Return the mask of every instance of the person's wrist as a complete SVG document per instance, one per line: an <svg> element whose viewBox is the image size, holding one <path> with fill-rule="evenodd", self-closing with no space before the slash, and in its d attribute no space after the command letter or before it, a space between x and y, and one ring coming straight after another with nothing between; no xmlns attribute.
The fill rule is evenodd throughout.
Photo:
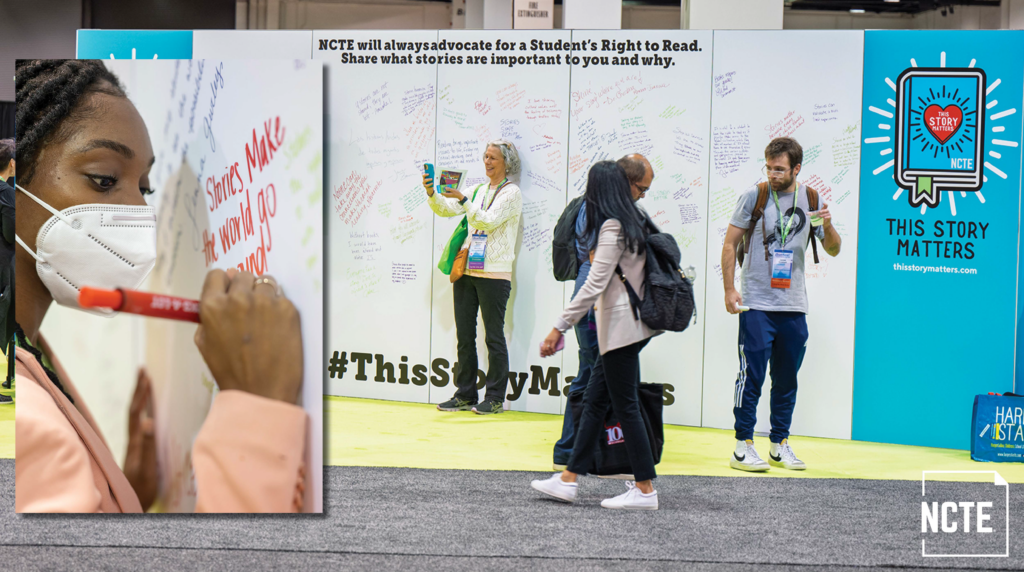
<svg viewBox="0 0 1024 572"><path fill-rule="evenodd" d="M468 201L468 197L464 196L463 195L461 199L459 199L459 203L463 205Z"/></svg>
<svg viewBox="0 0 1024 572"><path fill-rule="evenodd" d="M269 388L260 388L242 389L250 394L272 400L295 405L298 399L298 392L297 387L271 387Z"/></svg>

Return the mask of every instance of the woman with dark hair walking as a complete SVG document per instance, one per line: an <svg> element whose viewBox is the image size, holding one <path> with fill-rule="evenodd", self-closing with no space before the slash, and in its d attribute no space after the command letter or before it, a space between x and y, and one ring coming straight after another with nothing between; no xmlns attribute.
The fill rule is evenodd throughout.
<svg viewBox="0 0 1024 572"><path fill-rule="evenodd" d="M648 327L633 315L624 282L628 281L642 298L646 258L645 233L645 217L635 206L625 172L615 162L601 161L590 169L586 191L586 227L580 243L591 244L592 266L586 282L559 318L541 346L541 357L553 355L565 331L578 321L596 304L596 320L600 357L595 364L584 398L584 409L572 455L566 469L545 480L533 480L532 488L562 501L571 502L576 499L578 476L585 474L592 464L595 443L603 429L603 423L609 405L620 421L623 437L636 481L629 483L627 493L602 501L602 507L613 509L658 510L658 500L652 481L656 476L652 452L640 411L638 398L639 376L639 354L653 336L662 333Z"/></svg>

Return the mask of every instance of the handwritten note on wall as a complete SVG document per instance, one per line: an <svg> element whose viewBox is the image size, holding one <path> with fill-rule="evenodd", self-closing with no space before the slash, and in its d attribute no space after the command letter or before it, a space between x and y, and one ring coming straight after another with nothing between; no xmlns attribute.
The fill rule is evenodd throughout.
<svg viewBox="0 0 1024 572"><path fill-rule="evenodd" d="M427 223L420 218L416 218L411 215L407 215L400 218L397 224L389 228L391 239L393 244L398 246L403 245L413 240L419 233L427 228Z"/></svg>
<svg viewBox="0 0 1024 572"><path fill-rule="evenodd" d="M497 90L497 102L501 110L511 110L520 106L524 99L525 94L525 90L521 89L517 82Z"/></svg>
<svg viewBox="0 0 1024 572"><path fill-rule="evenodd" d="M730 187L719 189L713 189L711 193L710 200L709 216L711 221L719 221L730 217L735 207L737 199L736 191Z"/></svg>
<svg viewBox="0 0 1024 572"><path fill-rule="evenodd" d="M723 98L735 92L736 88L734 83L736 74L735 70L722 74L716 75L714 78L714 92L717 97Z"/></svg>
<svg viewBox="0 0 1024 572"><path fill-rule="evenodd" d="M524 226L523 233L523 247L530 251L532 251L550 242L552 229L548 228L542 227L540 223L530 223Z"/></svg>
<svg viewBox="0 0 1024 572"><path fill-rule="evenodd" d="M406 284L415 281L416 277L416 265L409 263L402 263L392 262L392 283L397 284Z"/></svg>
<svg viewBox="0 0 1024 572"><path fill-rule="evenodd" d="M437 141L437 148L438 164L444 167L454 167L478 159L482 159L483 152L480 142L474 138L473 139L451 140Z"/></svg>
<svg viewBox="0 0 1024 572"><path fill-rule="evenodd" d="M840 115L840 110L835 103L823 103L821 104L814 104L814 109L812 115L813 121L817 123L826 123L838 121Z"/></svg>
<svg viewBox="0 0 1024 572"><path fill-rule="evenodd" d="M693 203L687 203L679 205L679 211L681 222L683 225L700 223L701 221L700 209L698 205Z"/></svg>
<svg viewBox="0 0 1024 572"><path fill-rule="evenodd" d="M425 103L432 102L434 93L434 87L431 83L421 87L414 87L404 91L402 99L402 103L403 115L408 116L412 114Z"/></svg>
<svg viewBox="0 0 1024 572"><path fill-rule="evenodd" d="M369 120L371 116L378 114L392 104L390 93L388 89L388 84L384 83L365 96L356 101L356 105L360 116L365 120Z"/></svg>
<svg viewBox="0 0 1024 572"><path fill-rule="evenodd" d="M764 128L769 140L779 137L792 137L796 132L805 122L803 116L794 111L789 111L784 117L768 125Z"/></svg>
<svg viewBox="0 0 1024 572"><path fill-rule="evenodd" d="M345 272L350 290L355 296L367 297L378 291L382 287L383 279L377 266L368 266L362 268L354 269L350 268L345 270Z"/></svg>
<svg viewBox="0 0 1024 572"><path fill-rule="evenodd" d="M714 169L720 176L725 177L740 170L745 163L750 160L750 126L746 124L739 125L728 125L714 128L712 135L713 141L713 153Z"/></svg>
<svg viewBox="0 0 1024 572"><path fill-rule="evenodd" d="M346 225L355 225L373 202L374 198L382 185L382 181L369 181L367 177L353 171L335 190L332 194L335 201L334 208L336 214Z"/></svg>
<svg viewBox="0 0 1024 572"><path fill-rule="evenodd" d="M856 166L859 160L859 155L860 147L858 137L858 133L855 131L833 139L832 146L832 153L835 167L843 167Z"/></svg>
<svg viewBox="0 0 1024 572"><path fill-rule="evenodd" d="M674 155L678 156L687 162L693 165L697 165L701 163L705 145L705 141L703 137L677 128L674 132L674 143L672 151Z"/></svg>
<svg viewBox="0 0 1024 572"><path fill-rule="evenodd" d="M382 250L380 238L379 234L375 232L360 231L362 232L350 232L349 235L348 247L350 248L353 260L359 260L372 261L377 259Z"/></svg>

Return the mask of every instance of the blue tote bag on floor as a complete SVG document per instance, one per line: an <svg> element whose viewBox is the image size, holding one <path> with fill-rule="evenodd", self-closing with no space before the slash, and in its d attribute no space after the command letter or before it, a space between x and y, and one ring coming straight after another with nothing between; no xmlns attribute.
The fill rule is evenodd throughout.
<svg viewBox="0 0 1024 572"><path fill-rule="evenodd" d="M975 461L998 462L1024 462L1024 397L1013 393L991 394L977 395L974 402L972 421L971 457Z"/></svg>

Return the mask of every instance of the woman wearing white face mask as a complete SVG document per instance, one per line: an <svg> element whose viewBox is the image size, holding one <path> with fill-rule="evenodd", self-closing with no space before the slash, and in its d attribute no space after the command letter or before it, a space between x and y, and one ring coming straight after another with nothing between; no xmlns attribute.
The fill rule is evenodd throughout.
<svg viewBox="0 0 1024 572"><path fill-rule="evenodd" d="M98 61L19 61L16 67L17 104L17 197L16 305L17 330L16 511L21 512L140 512L156 498L157 472L153 423L145 413L152 406L150 380L142 371L130 409L128 450L122 473L95 423L67 375L38 331L51 302L76 307L79 286L132 288L141 284L155 263L155 216L145 200L153 154L144 122L111 73ZM201 324L195 340L220 389L192 450L199 512L290 512L302 507L306 413L296 405L302 378L302 352L298 313L270 279L257 281L250 273L212 271L207 275L200 304Z"/></svg>

